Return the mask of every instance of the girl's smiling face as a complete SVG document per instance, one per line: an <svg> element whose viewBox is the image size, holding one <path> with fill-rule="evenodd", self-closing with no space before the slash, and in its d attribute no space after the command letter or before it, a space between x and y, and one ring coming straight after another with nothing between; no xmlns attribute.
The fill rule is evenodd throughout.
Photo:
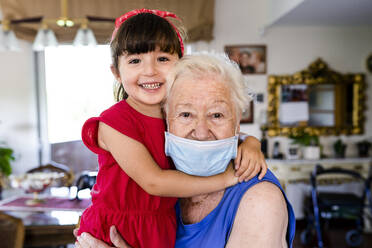
<svg viewBox="0 0 372 248"><path fill-rule="evenodd" d="M155 105L160 106L161 101L163 100L166 94L166 86L165 86L167 74L178 60L178 55L163 52L157 47L153 52L135 54L123 54L119 59L118 71L113 67L111 68L117 80L122 83L123 86L129 97L128 97L127 101L133 103L138 106L146 107Z"/></svg>

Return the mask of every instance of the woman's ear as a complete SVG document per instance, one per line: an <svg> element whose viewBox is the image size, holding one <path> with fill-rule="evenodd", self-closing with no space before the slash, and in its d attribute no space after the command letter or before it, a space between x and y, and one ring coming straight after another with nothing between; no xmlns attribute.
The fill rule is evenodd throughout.
<svg viewBox="0 0 372 248"><path fill-rule="evenodd" d="M115 78L117 82L121 83L122 82L120 74L117 68L113 65L110 66L111 71Z"/></svg>

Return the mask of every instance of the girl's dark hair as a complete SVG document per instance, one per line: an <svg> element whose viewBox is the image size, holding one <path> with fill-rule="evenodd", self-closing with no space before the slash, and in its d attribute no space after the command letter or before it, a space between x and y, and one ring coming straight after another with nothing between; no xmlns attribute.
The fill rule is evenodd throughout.
<svg viewBox="0 0 372 248"><path fill-rule="evenodd" d="M177 54L181 59L182 55L182 52L179 39L175 30L171 23L166 19L150 13L141 13L134 16L125 21L120 27L110 45L111 49L112 64L118 72L119 57L124 54L122 53L133 54L145 53L154 51L158 46L161 51L173 54ZM119 101L128 97L128 96L120 82L118 82L115 88L115 99ZM184 29L177 27L182 36Z"/></svg>

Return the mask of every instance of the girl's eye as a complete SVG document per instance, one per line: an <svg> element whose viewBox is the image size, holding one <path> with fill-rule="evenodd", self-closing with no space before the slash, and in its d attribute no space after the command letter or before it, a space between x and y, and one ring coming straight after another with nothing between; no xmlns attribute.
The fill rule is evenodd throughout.
<svg viewBox="0 0 372 248"><path fill-rule="evenodd" d="M140 61L140 59L130 59L129 62L129 64L138 64Z"/></svg>
<svg viewBox="0 0 372 248"><path fill-rule="evenodd" d="M169 58L168 58L164 56L161 57L160 58L159 56L158 61L163 62L169 61Z"/></svg>

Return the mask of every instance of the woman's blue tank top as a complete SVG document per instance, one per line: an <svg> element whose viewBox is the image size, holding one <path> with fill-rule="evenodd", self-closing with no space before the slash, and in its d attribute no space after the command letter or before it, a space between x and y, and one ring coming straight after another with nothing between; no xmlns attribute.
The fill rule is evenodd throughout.
<svg viewBox="0 0 372 248"><path fill-rule="evenodd" d="M197 247L211 247L216 248L221 247L225 247L230 235L234 221L241 199L246 191L251 187L256 184L263 181L268 181L278 186L282 191L287 203L288 217L287 239L288 247L291 248L295 233L295 218L293 210L279 182L272 172L268 170L265 176L262 180L258 180L257 176L247 182L241 183L226 189L224 194L218 206L200 222L194 224L184 225L182 221L179 202L176 204L177 220L177 227L176 248Z"/></svg>

